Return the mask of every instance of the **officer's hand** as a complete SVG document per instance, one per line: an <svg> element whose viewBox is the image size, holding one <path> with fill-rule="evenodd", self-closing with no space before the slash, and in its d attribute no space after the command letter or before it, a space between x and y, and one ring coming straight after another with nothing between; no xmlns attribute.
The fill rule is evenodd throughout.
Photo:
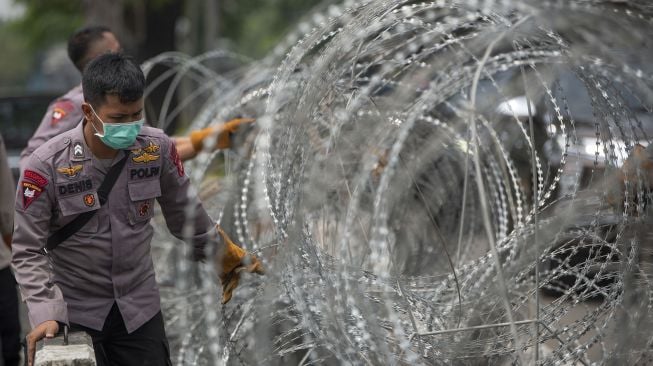
<svg viewBox="0 0 653 366"><path fill-rule="evenodd" d="M234 291L238 285L240 280L240 274L243 272L256 273L260 275L264 274L263 266L256 256L248 253L233 242L218 225L217 229L223 240L224 248L221 254L218 258L219 262L220 272L219 276L223 289L223 294L222 303L224 304L230 301Z"/></svg>
<svg viewBox="0 0 653 366"><path fill-rule="evenodd" d="M44 338L52 338L58 333L59 329L59 325L57 321L52 320L48 320L40 324L33 329L26 337L26 341L28 362L28 366L33 366L36 349L36 343Z"/></svg>
<svg viewBox="0 0 653 366"><path fill-rule="evenodd" d="M252 118L235 118L225 123L221 126L221 130L218 135L216 148L223 149L227 149L232 147L231 139L231 135L236 132L240 125L252 123L256 120Z"/></svg>
<svg viewBox="0 0 653 366"><path fill-rule="evenodd" d="M643 174L650 167L650 163L647 157L646 150L642 145L636 144L633 149L629 156L624 163L622 169L624 175L629 176L635 176L637 171L638 170L642 170Z"/></svg>
<svg viewBox="0 0 653 366"><path fill-rule="evenodd" d="M210 136L217 135L215 149L226 149L231 147L231 134L235 133L239 127L241 125L254 122L256 119L248 118L236 118L224 123L199 130L193 131L190 134L190 140L195 151L198 152L203 149L205 139Z"/></svg>

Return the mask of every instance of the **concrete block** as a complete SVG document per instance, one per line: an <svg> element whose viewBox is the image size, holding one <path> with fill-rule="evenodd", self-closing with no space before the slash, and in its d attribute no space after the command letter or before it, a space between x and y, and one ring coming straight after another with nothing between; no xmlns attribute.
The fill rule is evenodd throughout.
<svg viewBox="0 0 653 366"><path fill-rule="evenodd" d="M35 366L96 366L94 351L91 337L86 332L73 332L69 334L69 344L64 346L63 343L64 338L63 334L51 339L45 339L37 345L37 350L35 358Z"/></svg>

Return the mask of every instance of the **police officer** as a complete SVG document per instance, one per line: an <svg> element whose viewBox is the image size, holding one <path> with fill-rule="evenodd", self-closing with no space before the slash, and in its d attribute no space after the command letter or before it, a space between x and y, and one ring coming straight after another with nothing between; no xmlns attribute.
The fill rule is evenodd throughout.
<svg viewBox="0 0 653 366"><path fill-rule="evenodd" d="M16 283L10 268L11 256L11 248L13 225L13 198L15 194L15 186L8 163L6 151L2 137L0 135L0 232L1 236L0 245L0 361L4 361L4 365L9 366L18 365L20 348L19 342L20 336L20 327L18 313L18 303Z"/></svg>
<svg viewBox="0 0 653 366"><path fill-rule="evenodd" d="M47 111L35 133L29 141L27 147L21 152L20 163L21 169L29 155L50 139L77 126L83 117L81 106L84 100L83 98L82 85L80 84L52 102L48 107ZM69 59L81 73L89 62L98 56L110 52L116 52L120 50L121 46L114 34L107 27L99 26L90 26L78 30L70 37L67 48Z"/></svg>
<svg viewBox="0 0 653 366"><path fill-rule="evenodd" d="M35 133L29 141L27 146L21 153L20 164L22 168L27 157L40 146L55 136L75 128L83 117L82 107L83 99L82 85L80 84L52 102ZM102 26L89 26L76 31L70 38L68 42L68 55L70 60L81 73L89 62L100 55L111 52L118 52L121 48L119 41L109 28ZM230 136L234 133L240 124L253 122L253 119L236 119L224 124L220 124L202 130L194 131L188 136L181 136L173 138L182 161L194 158L203 149L203 142L206 138L213 137L217 139L216 148L226 149L231 146Z"/></svg>
<svg viewBox="0 0 653 366"><path fill-rule="evenodd" d="M77 127L54 138L37 149L25 162L17 193L13 255L13 263L22 294L27 303L32 330L27 337L29 360L33 361L35 342L44 337L54 337L62 323L86 330L93 339L98 364L143 365L162 365L170 363L158 292L150 252L153 230L150 223L155 198L159 204L170 232L193 246L196 258L202 258L205 246L213 242L218 243L218 272L223 283L223 301L228 301L242 271L263 273L260 263L228 239L222 230L218 232L193 191L174 144L161 130L143 126L143 107L144 75L135 63L121 54L111 53L97 57L86 67L83 77L84 103L82 107L84 119ZM86 212L96 212L87 222L55 248L45 253L41 249L50 238L61 236L61 230ZM105 183L112 175L117 177L105 203L101 203ZM186 224L192 228L190 237L184 237ZM187 220L189 212L193 214L192 220Z"/></svg>

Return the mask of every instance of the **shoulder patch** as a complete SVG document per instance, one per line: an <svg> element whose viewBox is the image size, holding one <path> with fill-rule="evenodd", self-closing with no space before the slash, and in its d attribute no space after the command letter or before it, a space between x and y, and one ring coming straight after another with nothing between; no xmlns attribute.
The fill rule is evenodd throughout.
<svg viewBox="0 0 653 366"><path fill-rule="evenodd" d="M23 174L23 179L20 186L22 191L23 197L23 208L26 209L41 195L44 189L48 185L48 180L40 174L31 170L25 170Z"/></svg>
<svg viewBox="0 0 653 366"><path fill-rule="evenodd" d="M177 168L178 174L181 178L185 175L183 164L180 158L175 145L171 140L170 145L171 143L170 150L170 158Z"/></svg>
<svg viewBox="0 0 653 366"><path fill-rule="evenodd" d="M55 103L53 109L51 119L51 125L53 126L55 125L66 116L74 110L74 105L71 101L67 100L63 100Z"/></svg>
<svg viewBox="0 0 653 366"><path fill-rule="evenodd" d="M24 179L27 179L32 181L40 186L44 187L48 184L48 180L40 174L31 170L26 169L24 172Z"/></svg>

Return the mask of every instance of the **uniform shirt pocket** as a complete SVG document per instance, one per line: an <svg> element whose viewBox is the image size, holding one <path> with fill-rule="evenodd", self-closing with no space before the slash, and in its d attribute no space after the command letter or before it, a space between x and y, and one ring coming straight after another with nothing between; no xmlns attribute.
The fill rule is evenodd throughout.
<svg viewBox="0 0 653 366"><path fill-rule="evenodd" d="M161 196L160 180L148 180L146 181L137 181L129 182L128 186L130 201L129 221L133 225L144 222L149 221L153 214L154 199Z"/></svg>
<svg viewBox="0 0 653 366"><path fill-rule="evenodd" d="M73 195L58 198L58 207L61 214L66 222L62 226L73 220L82 213L96 210L100 208L99 199L96 191ZM97 215L94 215L78 232L88 232L95 233L98 229L98 222Z"/></svg>

